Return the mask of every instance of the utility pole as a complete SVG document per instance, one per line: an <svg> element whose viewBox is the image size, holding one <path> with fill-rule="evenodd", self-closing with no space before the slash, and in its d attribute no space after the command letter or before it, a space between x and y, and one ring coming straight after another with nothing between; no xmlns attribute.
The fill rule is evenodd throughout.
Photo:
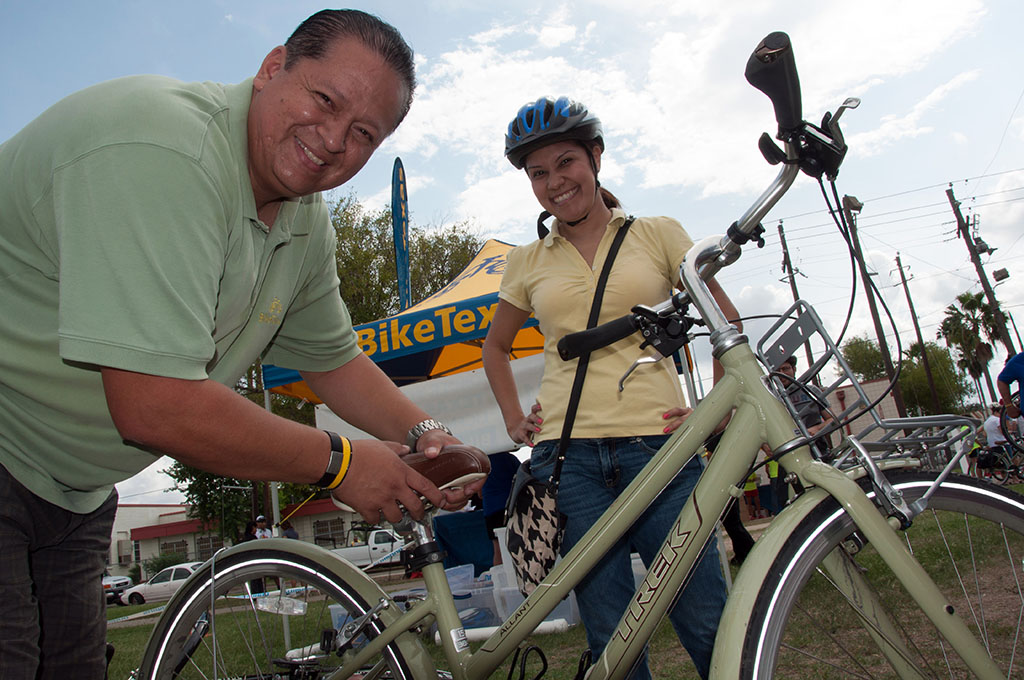
<svg viewBox="0 0 1024 680"><path fill-rule="evenodd" d="M928 355L927 348L923 339L922 335L909 289L908 282L903 269L899 253L897 252L895 259L902 283L906 296L911 317L919 344L922 352L922 360L930 392L931 392L934 411L936 415L942 413L938 394L935 385Z"/></svg>
<svg viewBox="0 0 1024 680"><path fill-rule="evenodd" d="M958 236L962 235L967 246L971 260L974 264L986 298L993 311L993 315L996 331L1000 341L1005 347L1009 357L1017 354L1006 326L1005 316L1001 309L981 263L977 245L967 222L961 213L959 201L955 197L951 185L945 192L952 207L957 223L957 230Z"/></svg>
<svg viewBox="0 0 1024 680"><path fill-rule="evenodd" d="M794 269L790 258L784 233L782 220L780 220L778 226L778 231L783 254L782 267L787 276L782 280L788 280L794 301L800 300L795 277L798 272ZM804 346L808 368L813 364L813 357L809 341L805 341ZM817 381L817 374L814 379Z"/></svg>
<svg viewBox="0 0 1024 680"><path fill-rule="evenodd" d="M902 395L890 354L876 306L871 282L859 240L854 213L859 213L863 206L861 202L853 196L845 195L842 200L843 209L848 225L858 264L863 281L865 290L881 353L885 370L892 386L892 395L900 418L906 417L906 411Z"/></svg>

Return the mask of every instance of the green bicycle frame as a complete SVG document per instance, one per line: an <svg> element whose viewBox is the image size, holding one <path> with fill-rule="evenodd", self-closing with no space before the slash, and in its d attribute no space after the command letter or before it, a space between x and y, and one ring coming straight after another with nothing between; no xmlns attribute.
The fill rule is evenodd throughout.
<svg viewBox="0 0 1024 680"><path fill-rule="evenodd" d="M744 625L764 575L759 570L759 556L770 556L786 541L803 516L828 494L835 498L931 621L977 677L1000 678L1001 673L925 571L900 542L895 521L887 518L848 474L814 459L806 444L791 449L798 428L791 415L767 385L765 374L746 340L724 316L704 282L739 256L739 241L711 237L696 244L686 256L680 274L690 303L698 310L711 334L713 356L721 362L725 375L604 514L541 583L477 651L471 653L440 563L423 568L427 598L393 621L333 677L346 677L393 641L402 647L420 642L407 632L435 619L451 673L456 680L480 680L488 677L569 593L628 530L731 412L731 417L718 446L645 577L607 645L586 676L591 680L619 680L627 675L680 592L730 502L742 493L737 485L745 480L763 442L782 454L778 457L784 473L801 492L779 515L753 549L730 594L716 640L711 672L713 677L738 677L739 663L735 653L748 633ZM844 577L844 587L852 598L869 603L863 621L903 677L917 677L892 635L875 596L862 580ZM750 234L789 187L799 169L791 162L734 226L738 232ZM798 150L787 141L787 158L798 159Z"/></svg>
<svg viewBox="0 0 1024 680"><path fill-rule="evenodd" d="M732 498L739 493L736 483L745 478L763 441L776 450L792 440L795 424L781 403L764 384L764 375L748 344L740 341L720 356L726 374L631 484L525 601L475 652L471 653L440 563L423 568L427 598L391 621L385 633L372 641L343 670L350 673L386 645L416 626L436 620L454 679L476 680L488 677L603 557L694 455L728 413L736 408L717 449L720 453L712 457L605 650L587 676L592 680L625 678L670 607ZM825 493L837 498L909 593L975 673L982 677L1000 677L998 670L923 569L906 550L888 520L847 474L815 460L804 445L781 456L781 465L812 493L797 498L775 521L782 522L767 543L757 542L751 562L785 538L786 530ZM716 647L713 675L733 676L727 654L718 654L718 647L739 649L736 636L745 634L734 616L724 616ZM741 571L726 612L743 611L736 603L752 598Z"/></svg>

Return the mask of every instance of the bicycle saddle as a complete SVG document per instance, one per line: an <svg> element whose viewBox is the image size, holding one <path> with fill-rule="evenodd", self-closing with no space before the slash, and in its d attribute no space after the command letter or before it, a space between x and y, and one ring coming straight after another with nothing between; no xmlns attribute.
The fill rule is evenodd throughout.
<svg viewBox="0 0 1024 680"><path fill-rule="evenodd" d="M442 447L440 454L432 459L421 453L411 453L401 458L404 462L425 477L441 490L459 488L475 481L485 478L490 473L490 464L487 455L477 447L461 444L455 444ZM332 496L332 500L337 507L348 512L355 512L352 508Z"/></svg>

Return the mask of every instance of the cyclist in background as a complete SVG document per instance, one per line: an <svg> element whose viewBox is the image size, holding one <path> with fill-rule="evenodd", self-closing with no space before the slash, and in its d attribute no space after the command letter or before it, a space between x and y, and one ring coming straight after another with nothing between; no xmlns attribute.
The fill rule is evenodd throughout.
<svg viewBox="0 0 1024 680"><path fill-rule="evenodd" d="M1010 384L1016 381L1018 392L1024 382L1024 351L1009 359L997 377L997 386L1002 402L1006 407L1006 415L1011 418L1020 418L1021 414L1019 406L1012 403L1012 395Z"/></svg>
<svg viewBox="0 0 1024 680"><path fill-rule="evenodd" d="M484 346L484 367L511 439L533 447L530 466L537 479L550 478L577 363L561 361L555 345L563 335L586 328L598 276L615 234L628 218L616 198L597 181L605 147L601 123L583 104L564 98L542 98L522 107L507 128L505 155L514 167L524 171L544 212L538 224L539 240L510 250L500 289L498 307ZM592 354L561 476L557 502L567 519L561 551L564 556L594 524L667 439L683 410L683 393L672 362L660 362L637 369L623 393L616 384L637 356L637 338L629 337ZM635 592L630 555L635 550L649 567L703 469L696 456L575 590L592 657L600 655ZM667 298L679 283L678 268L693 242L677 221L664 217L637 217L628 231L608 277L599 323L626 315L635 303L655 304ZM708 675L713 642L727 592L713 543L671 612L669 618L703 678ZM532 312L544 336L544 371L538 402L528 414L523 414L509 360L512 339ZM721 288L712 279L708 286L730 319L739 316ZM631 677L651 678L645 654ZM552 214L556 218L549 232L541 221Z"/></svg>

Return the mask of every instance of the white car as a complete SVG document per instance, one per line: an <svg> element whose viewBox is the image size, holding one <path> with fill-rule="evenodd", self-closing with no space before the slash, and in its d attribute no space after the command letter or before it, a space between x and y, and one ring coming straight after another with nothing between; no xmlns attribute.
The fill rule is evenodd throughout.
<svg viewBox="0 0 1024 680"><path fill-rule="evenodd" d="M159 572L146 582L128 589L123 595L131 604L138 605L147 602L168 600L193 572L201 566L204 562L188 562L165 568Z"/></svg>
<svg viewBox="0 0 1024 680"><path fill-rule="evenodd" d="M121 597L125 590L132 586L132 581L129 577L123 576L111 576L108 571L104 569L104 574L102 580L102 585L105 595L107 603L112 603L123 604Z"/></svg>

